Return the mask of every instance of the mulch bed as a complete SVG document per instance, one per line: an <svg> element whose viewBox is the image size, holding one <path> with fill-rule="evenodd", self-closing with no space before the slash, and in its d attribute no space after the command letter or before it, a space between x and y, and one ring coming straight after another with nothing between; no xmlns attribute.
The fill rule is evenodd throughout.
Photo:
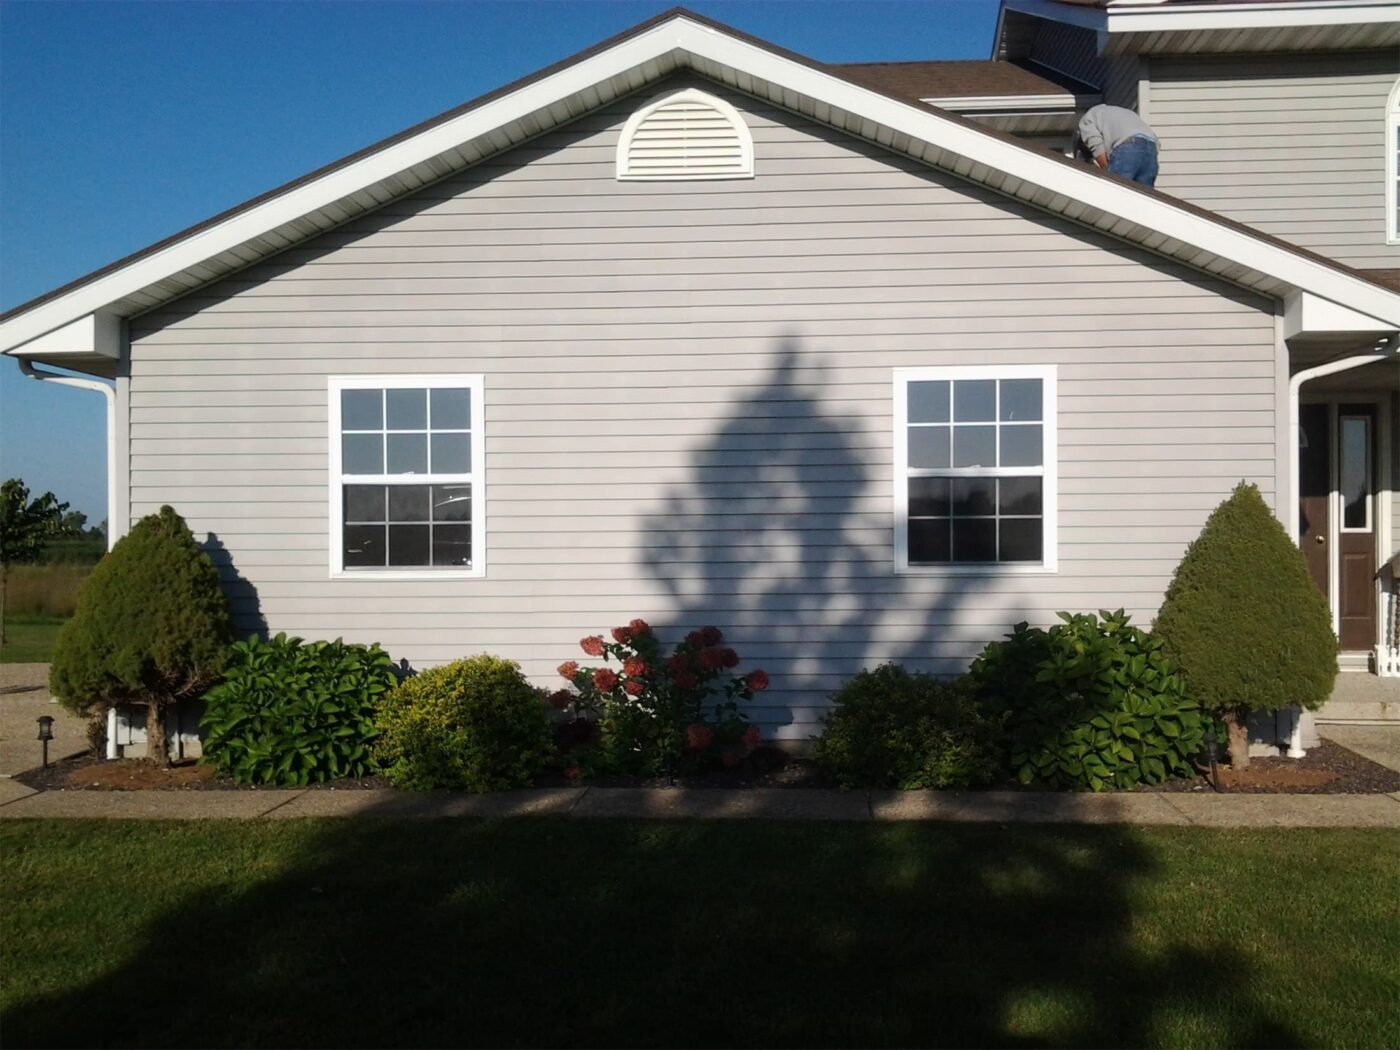
<svg viewBox="0 0 1400 1050"><path fill-rule="evenodd" d="M180 761L167 768L161 768L140 759L106 761L90 753L52 764L48 769L36 769L14 775L15 780L37 790L86 790L109 791L150 790L230 790L249 791L262 790L264 786L238 784L228 779L217 777L214 768L191 760ZM339 780L330 783L307 785L313 790L352 790L390 787L387 778L376 776L367 778Z"/></svg>
<svg viewBox="0 0 1400 1050"><path fill-rule="evenodd" d="M1357 794L1380 794L1400 791L1400 774L1330 741L1309 749L1303 759L1280 757L1253 758L1247 771L1238 775L1228 766L1220 766L1220 787L1234 793ZM1194 779L1173 780L1144 790L1171 792L1212 790L1207 778L1203 775Z"/></svg>
<svg viewBox="0 0 1400 1050"><path fill-rule="evenodd" d="M1220 786L1232 793L1373 794L1400 792L1400 774L1329 741L1325 741L1301 759L1254 758L1247 773L1237 775L1227 766L1220 766ZM154 767L142 760L105 761L89 753L52 764L47 770L39 769L17 774L14 779L36 790L232 790L261 791L263 786L238 784L216 776L213 768L187 759L169 768ZM809 760L792 756L775 747L763 747L749 754L740 765L677 778L604 777L587 781L588 786L610 789L678 787L725 790L759 788L828 788L836 786ZM1213 791L1204 771L1199 777L1171 781L1138 790L1168 792ZM355 790L391 787L386 777L377 776L309 786L317 790ZM550 771L535 779L536 788L575 786L580 782ZM1000 790L1028 790L1013 782L991 786Z"/></svg>

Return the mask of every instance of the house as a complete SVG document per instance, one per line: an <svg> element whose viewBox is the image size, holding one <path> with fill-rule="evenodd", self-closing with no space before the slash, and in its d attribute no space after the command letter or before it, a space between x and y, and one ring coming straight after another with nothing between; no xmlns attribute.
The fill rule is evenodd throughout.
<svg viewBox="0 0 1400 1050"><path fill-rule="evenodd" d="M415 666L486 650L515 659L542 685L584 636L641 615L669 635L712 622L774 680L757 718L779 739L804 740L842 679L883 659L952 674L1017 621L1050 622L1058 611L1124 607L1148 624L1185 546L1239 479L1254 481L1307 551L1332 604L1349 669L1396 671L1394 584L1383 568L1400 545L1396 168L1400 10L1379 2L1219 3L1004 0L991 61L824 65L680 8L306 176L2 315L0 347L39 379L50 365L109 380L112 523L176 505L221 565L241 627L378 643ZM1162 134L1163 174L1155 192L1058 153L1083 107L1101 98L1140 109Z"/></svg>

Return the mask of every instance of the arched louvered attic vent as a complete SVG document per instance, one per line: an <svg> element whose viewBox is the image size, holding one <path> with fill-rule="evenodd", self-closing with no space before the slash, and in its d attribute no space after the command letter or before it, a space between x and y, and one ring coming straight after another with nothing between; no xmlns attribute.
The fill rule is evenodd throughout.
<svg viewBox="0 0 1400 1050"><path fill-rule="evenodd" d="M617 153L617 179L637 181L694 180L748 178L754 176L752 135L737 111L724 100L698 90L688 89L663 96L633 113L622 130Z"/></svg>

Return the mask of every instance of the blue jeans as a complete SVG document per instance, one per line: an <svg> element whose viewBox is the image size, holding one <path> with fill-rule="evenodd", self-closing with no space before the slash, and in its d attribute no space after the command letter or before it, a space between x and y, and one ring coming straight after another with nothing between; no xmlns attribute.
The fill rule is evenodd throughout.
<svg viewBox="0 0 1400 1050"><path fill-rule="evenodd" d="M1120 143L1111 150L1107 167L1108 171L1148 186L1153 186L1158 173L1158 144L1153 140L1140 136L1135 136Z"/></svg>

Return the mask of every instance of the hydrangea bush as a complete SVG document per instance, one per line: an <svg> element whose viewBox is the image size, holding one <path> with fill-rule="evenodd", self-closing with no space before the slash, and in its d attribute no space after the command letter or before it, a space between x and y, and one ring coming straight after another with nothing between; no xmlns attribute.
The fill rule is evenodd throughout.
<svg viewBox="0 0 1400 1050"><path fill-rule="evenodd" d="M716 763L734 767L762 743L760 728L750 724L740 705L769 687L768 674L756 669L742 675L734 672L741 662L736 650L724 645L723 633L712 625L691 632L666 656L648 623L638 618L611 631L611 642L599 634L583 638L579 644L586 655L604 661L602 666L591 667L569 660L557 669L573 688L557 691L549 701L557 709L572 714L559 733L563 744L574 748L566 757L566 773L572 776L590 773L619 772L653 775L692 771Z"/></svg>

